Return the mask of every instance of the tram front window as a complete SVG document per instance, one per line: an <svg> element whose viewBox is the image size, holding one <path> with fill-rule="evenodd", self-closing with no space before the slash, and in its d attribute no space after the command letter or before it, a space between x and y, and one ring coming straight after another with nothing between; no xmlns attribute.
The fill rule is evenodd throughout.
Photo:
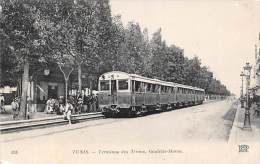
<svg viewBox="0 0 260 164"><path fill-rule="evenodd" d="M118 89L121 90L128 90L128 80L119 80L118 83Z"/></svg>
<svg viewBox="0 0 260 164"><path fill-rule="evenodd" d="M101 81L100 84L100 90L103 91L108 91L109 89L109 85L110 85L109 81Z"/></svg>

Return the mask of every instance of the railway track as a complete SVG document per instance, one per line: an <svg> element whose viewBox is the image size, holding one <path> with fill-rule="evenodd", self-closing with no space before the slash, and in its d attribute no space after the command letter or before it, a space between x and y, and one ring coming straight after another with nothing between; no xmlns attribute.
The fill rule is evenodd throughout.
<svg viewBox="0 0 260 164"><path fill-rule="evenodd" d="M21 131L35 129L40 128L44 128L53 126L64 125L69 123L67 119L66 121L64 118L64 116L57 116L53 117L37 119L27 120L16 121L4 122L0 123L0 130L1 134L8 133L16 132ZM82 114L72 115L72 123L76 123L85 121L104 118L104 114L103 116L101 112L95 112L97 113L92 113Z"/></svg>

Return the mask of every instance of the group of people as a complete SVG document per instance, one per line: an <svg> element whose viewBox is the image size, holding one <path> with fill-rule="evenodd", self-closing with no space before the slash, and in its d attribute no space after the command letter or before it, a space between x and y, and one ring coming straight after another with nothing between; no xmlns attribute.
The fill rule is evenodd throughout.
<svg viewBox="0 0 260 164"><path fill-rule="evenodd" d="M11 104L12 115L14 120L15 120L19 119L20 107L20 97L17 97L17 96L13 98L11 103L10 106ZM2 114L3 112L6 113L5 107L5 103L4 99L5 100L3 95L0 95L0 109ZM27 103L27 115L29 118L29 109L28 111L29 105L29 99L26 100L28 100Z"/></svg>
<svg viewBox="0 0 260 164"><path fill-rule="evenodd" d="M65 98L63 97L59 97L58 99L50 98L46 101L45 112L48 113L54 113L60 115L64 115L64 118L69 120L70 124L71 122L71 115L74 114L79 114L85 112L95 112L98 107L98 102L97 95L92 94L87 96L83 96L80 94L78 94L74 96L69 96L67 102L65 102ZM18 97L14 97L11 103L11 106L13 118L15 120L19 119L20 109L20 98ZM0 107L1 113L5 112L5 104L4 97L0 92ZM31 108L30 104L32 103L28 97L27 100L27 106L28 118L29 116L29 108Z"/></svg>
<svg viewBox="0 0 260 164"><path fill-rule="evenodd" d="M65 110L64 106L66 105L63 97L60 97L58 100L53 98L49 98L46 103L46 107L45 109L46 113L55 113L59 115L63 114L65 111ZM72 113L75 114L80 114L83 110L83 101L81 97L78 97L76 100L74 97L70 96L67 101L67 103L69 103L73 106Z"/></svg>
<svg viewBox="0 0 260 164"><path fill-rule="evenodd" d="M45 109L46 113L55 113L60 114L59 110L60 104L58 100L53 98L49 98L46 103L46 108Z"/></svg>
<svg viewBox="0 0 260 164"><path fill-rule="evenodd" d="M251 96L250 94L249 102L249 106L253 111L254 109L254 114L252 115L260 116L260 96L257 96L254 92Z"/></svg>
<svg viewBox="0 0 260 164"><path fill-rule="evenodd" d="M97 97L93 95L92 95L88 97L84 97L80 94L75 95L77 96L69 96L67 101L66 103L64 97L60 97L59 99L49 98L46 103L46 107L45 109L46 113L55 113L59 115L64 115L64 118L70 121L69 122L71 125L71 115L74 114L79 114L85 111L84 108L83 104L86 105L87 110L86 112L95 109L93 108L97 108Z"/></svg>

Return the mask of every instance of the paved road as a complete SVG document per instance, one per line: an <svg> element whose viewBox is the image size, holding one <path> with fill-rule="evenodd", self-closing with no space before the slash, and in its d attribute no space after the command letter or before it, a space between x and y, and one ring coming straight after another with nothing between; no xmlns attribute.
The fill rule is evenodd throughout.
<svg viewBox="0 0 260 164"><path fill-rule="evenodd" d="M105 153L116 153L109 151L116 147L123 147L130 151L133 146L138 149L133 151L140 153L138 147L143 146L148 147L146 146L160 145L160 147L158 148L169 149L169 145L179 145L181 149L170 147L176 153L182 153L183 149L180 145L191 145L199 143L207 144L218 143L225 143L228 141L229 133L231 129L235 110L231 102L226 101L212 102L197 106L161 113L150 115L144 117L96 120L78 124L55 127L44 129L35 130L17 133L7 134L1 136L2 148L6 148L5 153L10 154L10 151L16 150L21 154L26 154L29 150L33 152L40 152L48 156L54 157L56 156L52 154L54 151L58 159L61 148L68 153L75 150L75 152L79 151L79 154L90 153L102 154L102 150ZM145 149L143 153L148 153ZM96 148L88 149L91 147L95 147Z"/></svg>

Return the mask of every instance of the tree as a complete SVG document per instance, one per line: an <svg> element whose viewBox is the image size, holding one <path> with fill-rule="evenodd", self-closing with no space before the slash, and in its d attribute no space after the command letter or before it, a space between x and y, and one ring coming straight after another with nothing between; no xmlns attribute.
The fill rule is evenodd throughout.
<svg viewBox="0 0 260 164"><path fill-rule="evenodd" d="M185 64L185 70L187 74L186 78L186 82L184 82L188 85L199 87L200 87L200 83L201 77L200 78L201 64L200 59L197 57L193 57L195 58L189 59L187 60Z"/></svg>
<svg viewBox="0 0 260 164"><path fill-rule="evenodd" d="M200 87L205 89L205 91L207 94L210 86L210 84L213 78L213 73L209 71L209 68L205 66L204 65L201 69L200 76L200 80L201 78L200 83Z"/></svg>
<svg viewBox="0 0 260 164"><path fill-rule="evenodd" d="M113 50L110 48L113 47L113 43L112 38L113 38L111 30L113 30L112 25L112 20L110 7L109 2L109 0L96 0L95 10L96 18L96 22L94 26L97 31L96 37L97 39L97 47L96 49L97 57L95 60L98 66L100 67L100 63L104 63L102 64L103 68L99 68L104 72L108 71L113 69L113 63L111 62L114 58Z"/></svg>
<svg viewBox="0 0 260 164"><path fill-rule="evenodd" d="M2 74L1 78L1 82L0 86L6 86L4 85L12 86L18 86L21 78L22 70L21 71L22 66L20 65L18 60L16 56L12 52L12 51L7 45L3 45L1 48L1 56L2 60L1 65Z"/></svg>
<svg viewBox="0 0 260 164"><path fill-rule="evenodd" d="M97 40L96 36L98 32L95 27L96 22L97 24L96 18L97 20L98 15L95 14L96 7L96 3L95 1L75 0L73 6L71 13L72 11L72 23L74 27L75 43L74 41L75 46L74 53L76 54L75 56L75 60L77 65L78 73L78 89L81 93L82 87L82 78L81 80L82 72L82 64L87 60L93 62L97 55L95 50L97 49Z"/></svg>
<svg viewBox="0 0 260 164"><path fill-rule="evenodd" d="M69 78L72 72L75 68L77 55L76 49L77 33L77 28L75 28L74 23L73 14L75 14L73 11L73 6L74 2L73 0L61 1L57 0L53 2L46 0L42 2L41 6L35 13L36 21L34 25L39 31L40 35L40 39L41 46L46 49L46 53L51 54L50 58L45 60L52 60L56 62L58 66L64 77L65 85L65 102L67 102L68 88L68 84Z"/></svg>
<svg viewBox="0 0 260 164"><path fill-rule="evenodd" d="M3 74L2 76L3 69L2 71L3 65L2 67L3 63L3 58L4 52L3 54L4 44L4 38L1 34L0 37L0 42L1 40L0 45L0 88L3 84L2 80L3 82ZM0 16L2 12L2 8L0 4Z"/></svg>
<svg viewBox="0 0 260 164"><path fill-rule="evenodd" d="M39 50L38 43L39 37L37 29L33 26L35 22L35 18L33 13L36 9L36 7L39 1L21 0L23 1L17 0L8 1L10 0L5 0L1 2L2 13L0 20L0 33L2 39L4 37L6 45L5 46L9 48L11 52L8 54L12 54L15 60L20 62L17 65L23 70L22 83L22 92L20 108L22 117L26 118L27 114L26 108L27 92L29 79L29 75L30 63L34 62L44 55Z"/></svg>
<svg viewBox="0 0 260 164"><path fill-rule="evenodd" d="M165 80L184 84L185 79L184 75L184 59L183 50L180 48L174 45L169 46L171 47L167 47L167 56L166 58L167 62L167 66L165 70Z"/></svg>
<svg viewBox="0 0 260 164"><path fill-rule="evenodd" d="M141 73L143 76L152 77L152 71L151 73L152 65L152 61L151 63L152 58L151 47L149 37L148 30L146 27L143 31L143 38L142 53L143 51L142 55L142 59L144 68L143 69Z"/></svg>
<svg viewBox="0 0 260 164"><path fill-rule="evenodd" d="M145 45L144 41L144 37L140 27L138 23L130 22L129 22L125 31L125 42L123 56L124 54L124 59L123 64L124 62L124 68L126 65L126 71L130 73L134 73L141 74L144 69L143 56L144 58L144 45Z"/></svg>
<svg viewBox="0 0 260 164"><path fill-rule="evenodd" d="M111 39L110 37L111 42L110 51L111 54L110 59L108 59L111 64L113 69L116 70L121 70L121 68L125 67L123 63L122 62L122 57L121 55L125 53L122 51L126 50L123 48L125 43L125 30L123 26L123 24L121 20L121 16L119 15L112 17L111 35Z"/></svg>
<svg viewBox="0 0 260 164"><path fill-rule="evenodd" d="M167 66L167 46L165 41L162 41L161 28L153 34L151 41L151 45L152 61L152 71L153 77L158 78L162 80L166 79L166 75L164 71L166 70Z"/></svg>

